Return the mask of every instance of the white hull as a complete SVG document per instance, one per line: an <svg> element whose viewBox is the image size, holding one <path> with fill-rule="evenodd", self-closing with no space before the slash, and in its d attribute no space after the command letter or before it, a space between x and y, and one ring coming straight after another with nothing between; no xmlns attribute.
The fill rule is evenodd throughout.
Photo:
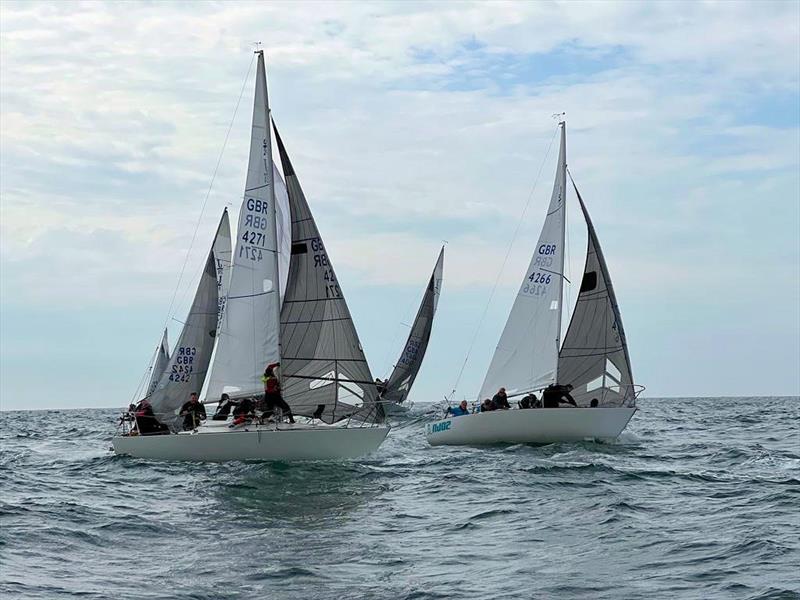
<svg viewBox="0 0 800 600"><path fill-rule="evenodd" d="M245 429L230 430L224 423L201 427L200 431L166 435L136 436L114 436L113 441L114 451L118 454L156 460L217 462L239 460L287 461L334 460L355 458L375 451L387 436L390 427L355 427L283 425L278 429L271 427L249 427Z"/></svg>
<svg viewBox="0 0 800 600"><path fill-rule="evenodd" d="M426 425L426 436L430 445L481 445L501 443L526 443L539 444L597 439L614 439L622 432L635 412L636 408L558 408L552 409L501 410L444 419Z"/></svg>

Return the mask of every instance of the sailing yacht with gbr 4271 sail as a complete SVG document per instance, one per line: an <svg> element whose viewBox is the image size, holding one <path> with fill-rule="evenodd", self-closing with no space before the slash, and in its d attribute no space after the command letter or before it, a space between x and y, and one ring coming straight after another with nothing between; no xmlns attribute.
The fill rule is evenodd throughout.
<svg viewBox="0 0 800 600"><path fill-rule="evenodd" d="M388 433L377 391L331 262L277 129L275 133L286 182L285 187L272 162L272 124L269 110L263 52L259 50L248 174L238 224L235 248L231 257L228 218L224 212L181 337L148 401L157 419L175 431L177 412L190 393L204 388L207 401L214 401L224 393L234 400L260 397L264 392L262 377L265 367L279 362L283 398L298 418L297 423L211 420L191 430L161 435L144 435L140 428L112 438L115 452L150 459L212 461L241 460L315 460L353 458L378 449ZM291 236L278 236L278 195L288 200L281 215L291 215ZM285 290L280 270L289 254Z"/></svg>

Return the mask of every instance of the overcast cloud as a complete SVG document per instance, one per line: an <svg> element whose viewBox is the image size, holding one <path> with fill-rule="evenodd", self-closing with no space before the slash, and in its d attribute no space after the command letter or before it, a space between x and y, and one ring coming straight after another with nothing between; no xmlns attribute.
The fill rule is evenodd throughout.
<svg viewBox="0 0 800 600"><path fill-rule="evenodd" d="M554 172L553 113L567 111L569 166L585 196L606 253L628 333L635 378L654 396L800 394L800 90L800 4L790 1L741 3L521 3L1 3L0 8L0 307L1 407L114 406L126 404L155 345L257 41L266 49L272 108L339 275L374 373L382 376L393 364L443 239L448 241L443 295L428 358L414 391L416 401L437 400L450 391L495 280L501 281L457 395L476 394L542 222ZM244 183L253 80L249 78L201 224L178 299L187 298L223 206L237 211ZM571 273L580 273L585 235L576 212L570 221ZM532 199L506 269L499 268L534 184ZM175 316L179 320L187 304L179 301ZM168 319L175 340L180 324Z"/></svg>

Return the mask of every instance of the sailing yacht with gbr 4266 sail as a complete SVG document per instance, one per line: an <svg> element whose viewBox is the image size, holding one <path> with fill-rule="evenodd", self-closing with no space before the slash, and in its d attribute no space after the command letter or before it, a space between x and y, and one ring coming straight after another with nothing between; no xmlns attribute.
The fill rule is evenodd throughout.
<svg viewBox="0 0 800 600"><path fill-rule="evenodd" d="M483 383L479 398L491 398L501 388L505 388L509 398L529 396L555 383L573 386L574 407L495 410L443 419L426 425L426 435L430 445L462 445L504 443L544 443L615 438L621 433L635 412L635 400L642 387L634 385L628 351L620 313L605 260L593 224L576 186L575 191L588 231L587 257L576 305L562 345L561 342L565 247L565 201L567 188L566 125L562 121L559 158L554 188L542 231Z"/></svg>

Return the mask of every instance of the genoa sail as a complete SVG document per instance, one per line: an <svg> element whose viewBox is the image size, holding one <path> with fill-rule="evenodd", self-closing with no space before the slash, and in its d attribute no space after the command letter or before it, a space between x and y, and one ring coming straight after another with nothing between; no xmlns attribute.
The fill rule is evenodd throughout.
<svg viewBox="0 0 800 600"><path fill-rule="evenodd" d="M500 387L505 387L509 396L519 395L543 388L556 381L557 377L562 300L564 262L566 174L566 149L565 126L562 122L560 149L554 186L546 218L531 260L492 359L480 392L480 398L492 397Z"/></svg>
<svg viewBox="0 0 800 600"><path fill-rule="evenodd" d="M218 316L218 281L216 252L222 252L225 244L230 248L230 234L226 213L224 213L205 264L195 296L179 338L157 387L148 399L158 420L174 429L177 425L176 409L189 399L189 393L201 391L208 369L217 332Z"/></svg>
<svg viewBox="0 0 800 600"><path fill-rule="evenodd" d="M383 420L383 411L376 402L377 390L331 261L281 138L276 128L275 134L288 192L292 225L290 270L281 315L281 373L283 397L295 414L319 417L328 424L354 415L364 419Z"/></svg>
<svg viewBox="0 0 800 600"><path fill-rule="evenodd" d="M213 249L217 276L218 300L218 318L220 322L224 313L230 282L232 250L229 217L226 207L220 222L215 240Z"/></svg>
<svg viewBox="0 0 800 600"><path fill-rule="evenodd" d="M273 164L273 176L275 184L276 230L279 251L278 254L278 266L281 302L285 293L290 263L291 253L291 219L288 196L286 185L280 173L277 168L277 165Z"/></svg>
<svg viewBox="0 0 800 600"><path fill-rule="evenodd" d="M579 406L589 406L593 399L598 399L598 406L631 406L635 399L634 386L628 349L619 309L607 266L593 225L582 197L575 186L576 192L588 231L588 244L586 261L577 302L560 353L558 370L560 383L568 383L574 386L572 394Z"/></svg>
<svg viewBox="0 0 800 600"><path fill-rule="evenodd" d="M269 121L269 109L263 53L259 52L249 160L245 190L239 216L235 249L233 253L229 289L205 398L217 398L222 392L236 397L263 393L261 378L266 365L279 360L279 316L280 310L277 238L274 193L274 176Z"/></svg>
<svg viewBox="0 0 800 600"><path fill-rule="evenodd" d="M438 258L402 353L390 376L385 385L385 389L382 395L382 399L393 402L400 403L405 401L420 369L427 349L432 329L433 321L441 291L443 276L444 246Z"/></svg>
<svg viewBox="0 0 800 600"><path fill-rule="evenodd" d="M156 388L166 368L169 361L168 330L165 328L151 368L150 378L145 390L145 396L149 396Z"/></svg>

